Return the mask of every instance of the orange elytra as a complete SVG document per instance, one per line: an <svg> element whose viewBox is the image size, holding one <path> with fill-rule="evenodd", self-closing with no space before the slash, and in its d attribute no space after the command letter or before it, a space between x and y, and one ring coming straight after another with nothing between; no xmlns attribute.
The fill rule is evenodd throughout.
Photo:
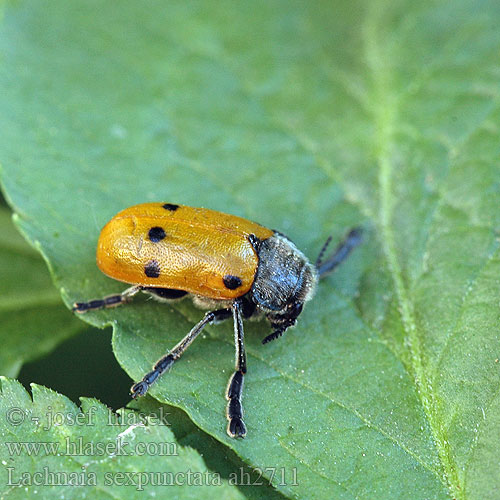
<svg viewBox="0 0 500 500"><path fill-rule="evenodd" d="M245 219L208 209L162 203L145 203L128 208L115 215L103 228L99 238L97 252L97 264L103 273L117 280L136 285L182 290L211 299L233 299L244 295L249 291L253 283L258 264L258 256L248 238L252 234L262 241L274 235L273 231Z"/></svg>

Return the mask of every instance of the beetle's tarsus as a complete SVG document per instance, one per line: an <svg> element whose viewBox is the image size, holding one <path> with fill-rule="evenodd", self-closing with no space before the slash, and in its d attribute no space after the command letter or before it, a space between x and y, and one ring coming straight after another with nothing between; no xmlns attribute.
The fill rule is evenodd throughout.
<svg viewBox="0 0 500 500"><path fill-rule="evenodd" d="M131 389L131 396L134 400L138 397L143 396L145 395L149 388L149 386L146 382L142 381L133 385Z"/></svg>
<svg viewBox="0 0 500 500"><path fill-rule="evenodd" d="M242 419L236 417L231 419L228 424L227 431L228 435L233 438L244 438L247 432L246 427Z"/></svg>

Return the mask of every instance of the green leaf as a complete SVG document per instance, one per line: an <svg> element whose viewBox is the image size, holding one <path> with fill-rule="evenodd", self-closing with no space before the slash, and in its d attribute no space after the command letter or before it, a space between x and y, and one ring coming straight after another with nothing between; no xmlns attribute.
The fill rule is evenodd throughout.
<svg viewBox="0 0 500 500"><path fill-rule="evenodd" d="M1 377L2 389L0 400L1 419L0 426L3 472L3 479L0 494L11 499L40 498L80 499L89 496L96 499L149 498L164 496L167 490L169 499L211 499L215 493L218 498L231 499L244 498L234 486L230 486L214 473L209 472L199 454L189 447L182 447L177 443L171 430L159 419L152 420L145 415L125 410L116 415L96 399L81 398L81 409L65 397L38 385L32 384L33 401L19 382Z"/></svg>
<svg viewBox="0 0 500 500"><path fill-rule="evenodd" d="M268 346L259 342L270 331L265 321L245 326L249 365L244 398L248 438L236 441L225 436L224 389L234 364L231 325L211 327L150 391L156 399L182 407L200 428L217 438L253 467L283 467L287 480L273 482L281 492L303 498L381 499L395 498L470 499L496 498L499 487L497 439L500 429L499 398L500 234L499 95L500 5L493 0L308 2L121 2L120 9L101 1L43 3L23 0L6 8L0 35L0 157L4 187L24 233L39 244L67 303L120 291L125 287L104 277L95 266L95 247L100 228L119 210L135 203L157 200L203 206L242 215L288 234L312 259L329 233L338 241L348 228L361 223L368 229L365 243L335 275L322 282L295 329ZM84 319L98 326L113 324L116 357L133 379L139 378L200 319L202 313L186 302L167 306L139 299L125 308L89 314Z"/></svg>
<svg viewBox="0 0 500 500"><path fill-rule="evenodd" d="M25 362L35 359L49 352L64 340L82 330L82 325L70 316L65 307L61 305L59 293L54 288L45 264L38 253L30 247L15 228L11 220L11 211L0 207L0 232L2 236L0 240L0 340L2 347L0 351L0 374L15 376ZM26 342L29 336L30 342Z"/></svg>

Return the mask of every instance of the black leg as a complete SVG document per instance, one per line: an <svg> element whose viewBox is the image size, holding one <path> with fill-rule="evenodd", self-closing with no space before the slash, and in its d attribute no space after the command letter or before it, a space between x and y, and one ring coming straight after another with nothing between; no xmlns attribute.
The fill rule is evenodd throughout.
<svg viewBox="0 0 500 500"><path fill-rule="evenodd" d="M265 337L262 342L264 344L268 343L282 336L285 331L296 324L297 319L303 308L303 303L299 302L289 304L284 310L277 313L271 313L267 315L267 317L273 329L273 333Z"/></svg>
<svg viewBox="0 0 500 500"><path fill-rule="evenodd" d="M107 296L101 299L97 299L86 302L75 302L71 310L78 313L84 313L88 311L114 307L121 305L127 302L143 288L140 286L132 286L120 294Z"/></svg>
<svg viewBox="0 0 500 500"><path fill-rule="evenodd" d="M163 301L170 301L179 299L185 297L188 293L188 292L181 290L172 289L155 287L143 287L143 291L151 295L156 296L154 297Z"/></svg>
<svg viewBox="0 0 500 500"><path fill-rule="evenodd" d="M170 368L173 363L178 359L200 333L206 325L222 321L231 317L232 313L230 309L222 309L206 313L203 319L197 324L191 330L169 353L158 360L151 371L146 374L141 381L133 385L131 389L131 394L132 398L144 395L150 387L158 378L161 375Z"/></svg>
<svg viewBox="0 0 500 500"><path fill-rule="evenodd" d="M281 330L283 329L279 330L276 330L272 332L272 333L268 335L262 340L262 344L266 344L282 336L285 330Z"/></svg>
<svg viewBox="0 0 500 500"><path fill-rule="evenodd" d="M322 278L334 270L350 253L353 249L361 243L362 239L362 228L356 228L351 230L345 239L336 249L333 255L324 262L322 260L323 255L331 239L331 236L323 246L316 262L316 266L320 279Z"/></svg>
<svg viewBox="0 0 500 500"><path fill-rule="evenodd" d="M227 432L230 437L244 437L246 434L246 427L243 421L243 410L241 402L244 378L246 371L246 357L244 345L244 335L241 306L241 303L238 299L233 304L233 309L234 329L236 354L235 371L230 380L228 385L226 397L228 400L227 413L228 423Z"/></svg>

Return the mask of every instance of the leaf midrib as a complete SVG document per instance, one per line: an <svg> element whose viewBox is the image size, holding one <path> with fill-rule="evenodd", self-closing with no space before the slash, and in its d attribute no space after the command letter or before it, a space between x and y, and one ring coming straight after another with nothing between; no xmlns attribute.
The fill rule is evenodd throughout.
<svg viewBox="0 0 500 500"><path fill-rule="evenodd" d="M453 498L464 498L457 472L456 464L451 453L444 428L440 424L440 417L430 381L427 377L422 354L420 335L415 318L413 304L403 278L403 272L398 259L392 222L394 203L393 192L393 170L392 155L395 145L394 132L398 114L398 101L395 92L390 92L392 81L392 68L380 42L379 36L380 32L379 23L383 10L378 6L373 6L367 14L364 33L364 49L367 67L373 78L374 94L373 116L375 127L375 156L378 167L378 178L380 203L379 208L378 221L381 231L381 244L393 282L399 307L399 312L408 342L411 366L418 396L430 428L442 467L447 486Z"/></svg>

